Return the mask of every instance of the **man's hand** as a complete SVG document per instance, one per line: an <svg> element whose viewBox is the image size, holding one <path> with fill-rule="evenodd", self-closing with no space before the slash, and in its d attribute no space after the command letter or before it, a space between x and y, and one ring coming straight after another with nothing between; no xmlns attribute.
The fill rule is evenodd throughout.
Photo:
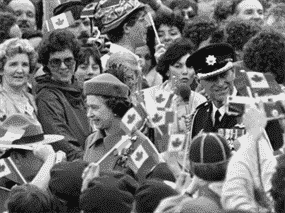
<svg viewBox="0 0 285 213"><path fill-rule="evenodd" d="M264 104L261 102L260 101L257 105L251 104L252 105L247 105L246 108L245 113L243 117L243 122L248 133L256 137L260 136L262 133L267 123L267 119L266 114L264 108Z"/></svg>
<svg viewBox="0 0 285 213"><path fill-rule="evenodd" d="M166 51L165 45L163 44L159 44L155 46L155 56L154 54L157 64L158 62L162 56Z"/></svg>
<svg viewBox="0 0 285 213"><path fill-rule="evenodd" d="M35 156L39 158L45 162L49 157L51 157L55 158L55 154L56 155L54 150L53 149L51 145L47 145L47 144L45 145L38 145L34 146L34 148L33 152Z"/></svg>
<svg viewBox="0 0 285 213"><path fill-rule="evenodd" d="M95 177L99 177L100 168L98 164L94 163L90 163L84 170L82 174L82 179L83 179L81 191L82 192L88 188L88 186L89 182L95 178Z"/></svg>

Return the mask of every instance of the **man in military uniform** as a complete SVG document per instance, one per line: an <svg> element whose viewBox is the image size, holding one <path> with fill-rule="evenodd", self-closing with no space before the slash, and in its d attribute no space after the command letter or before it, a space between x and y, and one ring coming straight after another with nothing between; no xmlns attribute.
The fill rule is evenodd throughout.
<svg viewBox="0 0 285 213"><path fill-rule="evenodd" d="M188 58L186 63L187 67L193 67L199 81L209 98L209 101L197 107L196 111L192 118L192 138L202 132L219 132L223 129L223 135L228 139L234 140L242 134L236 134L235 130L241 127L236 128L241 122L242 113L238 116L226 114L226 108L225 104L226 100L229 95L240 95L234 85L234 81L236 77L235 69L233 63L235 60L235 53L233 48L229 44L223 43L219 44L213 44L205 47L197 51ZM282 128L277 120L273 120L268 122L265 129L273 150L275 151L281 148L283 144L283 132ZM232 136L234 132L236 136ZM243 129L239 132L244 132Z"/></svg>
<svg viewBox="0 0 285 213"><path fill-rule="evenodd" d="M223 128L233 128L240 121L240 117L226 114L225 102L228 95L236 94L237 92L234 86L235 72L233 67L233 63L235 60L235 53L233 48L229 45L225 43L213 44L205 47L197 51L188 58L186 64L188 68L193 67L201 85L204 89L210 100L197 107L192 123L192 138L201 132L218 132L218 129Z"/></svg>

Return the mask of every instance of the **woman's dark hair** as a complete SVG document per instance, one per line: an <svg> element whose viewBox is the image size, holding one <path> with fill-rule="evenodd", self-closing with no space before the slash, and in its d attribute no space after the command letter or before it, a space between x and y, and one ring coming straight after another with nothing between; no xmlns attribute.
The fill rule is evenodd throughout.
<svg viewBox="0 0 285 213"><path fill-rule="evenodd" d="M159 14L154 20L154 21L156 29L157 31L161 25L164 25L172 27L173 26L177 27L181 34L183 33L184 25L185 27L185 22L182 16L172 13L170 14ZM151 57L152 57L151 61L152 67L149 69L151 69L157 65L154 55L155 53L155 38L156 40L155 34L152 27L148 27L147 34L146 43L149 49Z"/></svg>
<svg viewBox="0 0 285 213"><path fill-rule="evenodd" d="M111 30L106 33L108 36L109 40L113 43L117 43L123 38L124 34L124 25L131 27L135 25L139 18L141 13L139 13L145 9L143 8L139 8L141 9L138 9L129 14L127 18L117 27L116 28Z"/></svg>
<svg viewBox="0 0 285 213"><path fill-rule="evenodd" d="M169 77L167 75L169 68L170 65L174 65L179 59L187 54L192 54L195 50L194 44L191 41L191 40L184 38L180 38L170 45L159 61L156 69L158 73L162 75L164 81L168 80Z"/></svg>
<svg viewBox="0 0 285 213"><path fill-rule="evenodd" d="M228 161L226 162L219 163L215 164L212 164L198 165L194 163L191 163L191 171L198 177L203 180L213 182L223 181L225 179L227 171Z"/></svg>
<svg viewBox="0 0 285 213"><path fill-rule="evenodd" d="M10 34L10 30L15 24L16 26L17 21L15 16L11 13L7 12L0 12L0 21L1 25L0 36L0 43L1 43L10 38L11 38Z"/></svg>
<svg viewBox="0 0 285 213"><path fill-rule="evenodd" d="M95 46L91 44L86 44L82 46L81 45L80 59L78 65L80 65L86 62L87 60L89 63L89 58L92 57L95 63L99 65L100 71L101 74L103 71L101 59L101 55L99 51L96 46Z"/></svg>
<svg viewBox="0 0 285 213"><path fill-rule="evenodd" d="M50 55L56 52L59 52L64 51L68 49L69 50L73 53L75 61L78 63L80 60L80 44L77 39L73 33L65 29L59 29L61 30L57 30L53 31L45 37L43 39L39 47L39 51L38 52L39 56L39 60L38 60L43 66L47 66L50 58Z"/></svg>
<svg viewBox="0 0 285 213"><path fill-rule="evenodd" d="M197 16L188 24L185 27L183 31L183 37L188 38L192 41L195 46L195 49L199 49L198 48L202 42L208 40L212 35L218 28L218 27L217 23L213 20L206 16Z"/></svg>
<svg viewBox="0 0 285 213"><path fill-rule="evenodd" d="M114 114L118 116L119 118L123 118L123 117L128 110L134 106L132 104L128 99L124 98L115 97L105 96L101 96L104 100L106 105L113 113Z"/></svg>
<svg viewBox="0 0 285 213"><path fill-rule="evenodd" d="M285 175L285 154L281 154L277 159L277 164L275 173L273 174L271 182L272 182L271 195L274 201L275 205L275 212L278 213L284 213L285 197L285 183L284 179Z"/></svg>
<svg viewBox="0 0 285 213"><path fill-rule="evenodd" d="M40 212L51 213L55 212L55 205L51 195L43 190L42 190L36 186L31 184L23 184L25 185L17 186L13 187L11 191L10 195L7 201L7 205L9 213L15 213L22 212L20 213Z"/></svg>
<svg viewBox="0 0 285 213"><path fill-rule="evenodd" d="M247 68L259 72L266 73L268 72L273 74L277 83L282 84L285 82L285 72L284 74L285 66L285 39L283 35L279 32L272 28L265 28L252 38L245 44L243 54L244 52L243 59L244 64Z"/></svg>
<svg viewBox="0 0 285 213"><path fill-rule="evenodd" d="M242 51L245 44L262 29L260 25L253 21L247 20L243 20L237 18L229 20L225 26L226 43L228 43L233 46L236 51Z"/></svg>

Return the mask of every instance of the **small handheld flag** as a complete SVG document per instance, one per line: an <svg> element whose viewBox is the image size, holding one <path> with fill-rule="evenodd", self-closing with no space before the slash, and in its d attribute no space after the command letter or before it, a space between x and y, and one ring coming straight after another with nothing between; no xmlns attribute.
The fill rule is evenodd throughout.
<svg viewBox="0 0 285 213"><path fill-rule="evenodd" d="M56 16L52 17L48 20L45 21L45 23L49 32L58 29L63 29L68 27L73 24L75 20L74 19L72 14L71 11L68 11L68 12L60 14Z"/></svg>

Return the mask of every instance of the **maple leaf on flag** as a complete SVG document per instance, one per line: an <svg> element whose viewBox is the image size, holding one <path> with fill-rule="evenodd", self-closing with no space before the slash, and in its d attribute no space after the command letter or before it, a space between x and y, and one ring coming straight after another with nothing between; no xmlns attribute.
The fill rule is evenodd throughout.
<svg viewBox="0 0 285 213"><path fill-rule="evenodd" d="M142 117L139 114L135 109L136 108L130 108L123 117L121 121L123 121L120 123L122 123L121 127L128 133L132 132L138 123L142 121Z"/></svg>
<svg viewBox="0 0 285 213"><path fill-rule="evenodd" d="M153 123L153 125L157 127L158 126L166 125L165 124L166 111L156 111L156 113L155 114L151 116L151 119Z"/></svg>
<svg viewBox="0 0 285 213"><path fill-rule="evenodd" d="M132 156L130 156L133 162L136 167L137 170L139 170L139 169L148 158L149 156L146 151L143 147L142 145L139 145L135 151L130 155Z"/></svg>
<svg viewBox="0 0 285 213"><path fill-rule="evenodd" d="M174 95L173 93L162 90L158 90L156 93L155 97L156 105L158 109L162 109L169 108L170 106L169 101L170 103Z"/></svg>
<svg viewBox="0 0 285 213"><path fill-rule="evenodd" d="M269 85L263 73L255 72L246 72L247 75L251 86L253 88L269 88Z"/></svg>
<svg viewBox="0 0 285 213"><path fill-rule="evenodd" d="M183 147L184 147L185 139L186 138L185 134L175 134L171 135L169 140L168 151L171 152L175 152L182 151Z"/></svg>
<svg viewBox="0 0 285 213"><path fill-rule="evenodd" d="M73 24L75 20L74 19L72 14L71 11L67 11L69 12L62 13L56 16L51 17L50 19L45 21L47 28L48 31L52 31L58 29L63 29L68 27Z"/></svg>

